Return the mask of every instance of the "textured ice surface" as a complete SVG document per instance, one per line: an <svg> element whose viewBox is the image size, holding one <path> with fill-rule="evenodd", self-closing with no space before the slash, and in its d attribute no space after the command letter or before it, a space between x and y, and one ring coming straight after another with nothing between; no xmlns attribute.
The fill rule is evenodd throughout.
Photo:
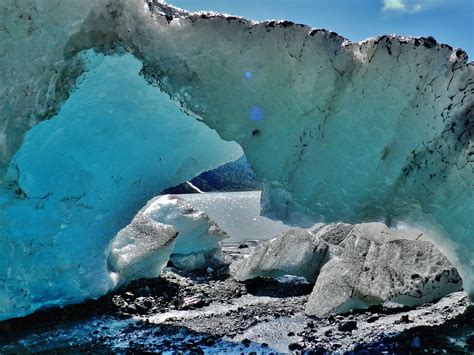
<svg viewBox="0 0 474 355"><path fill-rule="evenodd" d="M1 198L0 309L1 318L29 313L41 306L66 303L100 295L109 288L104 253L111 238L157 190L190 179L199 172L236 157L235 146L221 144L214 133L191 119L178 119L178 113L166 114L154 91L132 76L114 68L138 70L138 60L129 65L106 65L94 74L95 82L85 90L75 92L63 106L59 116L32 129L19 149L27 129L56 113L87 64L77 54L90 47L108 54L128 51L143 63L142 76L178 101L181 109L217 131L222 139L239 142L258 177L265 181L262 203L266 215L306 226L317 221L403 221L421 230L428 229L462 274L468 293L474 294L473 192L474 66L463 52L438 43L434 39L385 36L354 44L334 33L286 22L257 22L214 14L189 14L156 1L101 0L65 1L3 0L0 5L0 79L5 85L0 85L0 168L12 162ZM66 118L67 109L74 111Z"/></svg>
<svg viewBox="0 0 474 355"><path fill-rule="evenodd" d="M430 242L417 239L421 233L408 228L393 230L380 223L372 223L353 225L339 223L319 226L312 233L299 228L294 228L257 247L244 259L232 267L236 279L241 281L259 277L280 277L287 274L302 277L315 284L307 305L306 312L311 315L324 315L377 305L389 301L408 306L423 304L440 298L448 294L462 289L462 281L457 271L444 255Z"/></svg>
<svg viewBox="0 0 474 355"><path fill-rule="evenodd" d="M329 245L322 239L308 231L298 228L294 228L255 248L247 258L243 260L234 276L237 280L242 281L258 277L271 277L275 278L290 275L302 277L306 278L309 282L315 282L319 274L321 266L327 261L326 259L329 255Z"/></svg>
<svg viewBox="0 0 474 355"><path fill-rule="evenodd" d="M169 195L163 195L152 200L139 213L163 224L173 226L179 233L172 251L170 260L176 266L184 270L204 269L210 267L218 265L221 261L221 241L230 236L223 230L205 213L196 208L188 202L177 196Z"/></svg>
<svg viewBox="0 0 474 355"><path fill-rule="evenodd" d="M184 199L190 203L197 209L203 211L224 230L230 235L229 241L262 240L270 239L280 233L291 228L279 221L275 221L267 218L260 215L260 191L249 191L247 192L211 193L199 194L189 194L179 195L179 197Z"/></svg>
<svg viewBox="0 0 474 355"><path fill-rule="evenodd" d="M178 230L169 225L162 224L143 214L138 213L128 226L121 230L111 242L111 249L108 258L108 267L113 283L113 287L116 288L131 281L142 278L150 278L157 277L168 262L178 234Z"/></svg>
<svg viewBox="0 0 474 355"><path fill-rule="evenodd" d="M382 241L389 232L380 235L379 231L367 228L365 234L352 233L341 243L339 248L331 248L330 260L322 266L320 273L306 307L306 313L313 315L325 315L331 313L346 312L352 309L363 308L389 301L408 306L420 305L440 298L448 294L462 289L462 281L457 271L447 258L436 249L433 244L427 241L399 239L395 236L392 240Z"/></svg>

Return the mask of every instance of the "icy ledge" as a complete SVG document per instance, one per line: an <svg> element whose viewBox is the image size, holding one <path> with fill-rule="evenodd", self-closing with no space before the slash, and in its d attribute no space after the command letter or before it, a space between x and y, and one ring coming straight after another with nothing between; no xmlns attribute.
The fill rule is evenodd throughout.
<svg viewBox="0 0 474 355"><path fill-rule="evenodd" d="M352 223L381 220L394 224L401 220L421 230L426 229L460 272L468 292L474 297L473 186L474 66L465 53L427 38L383 36L355 44L334 33L284 21L256 22L220 14L188 13L157 1L104 0L47 2L6 0L1 3L0 22L7 31L0 31L0 79L9 85L0 85L0 165L5 170L30 127L58 112L87 66L79 52L92 48L107 54L129 52L143 63L142 75L177 101L183 110L217 131L221 138L239 143L257 175L265 181L262 203L265 215L304 226L317 221L343 221ZM180 183L207 165L228 161L236 150L230 149L218 159L187 170L193 160L177 159L176 151L159 146L160 140L154 139L154 153L111 162L95 151L91 154L84 153L88 146L72 139L61 141L61 127L55 119L31 132L5 180L0 219L2 243L0 277L1 318L22 315L48 305L71 303L102 294L112 287L106 271L106 250L111 239L129 220L145 201L157 194L156 187ZM158 127L139 119L122 128L129 134L137 124L148 134L186 122L156 111L156 116L167 123ZM109 137L107 129L116 127L112 120L89 130L79 123L69 134L82 134L105 142ZM159 174L152 162L162 149L170 154L168 169L177 163L176 174ZM196 148L194 139L181 139L181 128L165 136L179 142L179 148ZM53 163L43 168L40 162L52 162L57 153L65 152L66 176ZM128 145L147 150L144 139L131 136ZM143 100L136 90L127 92L127 99ZM103 77L116 78L121 74L112 70ZM212 147L217 142L209 138L202 143ZM85 156L96 163L78 164ZM120 194L112 194L114 186L120 186ZM138 185L141 193L138 197L132 193ZM113 108L125 99L119 95ZM90 95L92 102L102 96ZM40 131L43 138L32 139Z"/></svg>

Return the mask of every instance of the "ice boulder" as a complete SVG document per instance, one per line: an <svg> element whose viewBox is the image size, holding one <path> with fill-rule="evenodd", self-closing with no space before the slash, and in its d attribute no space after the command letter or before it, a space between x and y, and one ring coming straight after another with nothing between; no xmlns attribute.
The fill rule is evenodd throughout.
<svg viewBox="0 0 474 355"><path fill-rule="evenodd" d="M358 225L337 247L331 249L330 260L322 266L320 273L306 307L306 313L310 315L325 315L331 313L343 313L352 309L363 308L389 301L408 306L419 305L442 297L448 294L462 289L462 281L457 271L444 255L429 241L402 239L400 231L395 232L393 236L386 227ZM361 235L363 230L371 232ZM374 232L374 228L379 229L378 233Z"/></svg>
<svg viewBox="0 0 474 355"><path fill-rule="evenodd" d="M221 261L221 241L229 237L227 233L220 228L215 222L211 220L207 214L194 208L191 204L182 199L177 196L171 195L164 195L151 200L142 210L143 215L163 224L171 225L176 228L179 234L171 254L170 261L177 267L188 271L196 269L202 269L220 265Z"/></svg>
<svg viewBox="0 0 474 355"><path fill-rule="evenodd" d="M169 225L165 225L155 221L149 217L139 213L135 217L129 225L120 231L112 241L108 258L108 269L115 288L134 280L142 278L154 278L158 276L169 260L178 232L175 228Z"/></svg>
<svg viewBox="0 0 474 355"><path fill-rule="evenodd" d="M294 228L253 249L248 256L232 265L233 275L237 280L242 281L258 277L271 277L276 278L286 275L304 277L315 284L306 308L306 313L310 315L326 315L330 313L342 313L354 309L364 308L389 301L403 305L414 306L435 300L448 294L462 289L463 283L458 271L438 249L430 242L422 239L424 235L417 230L408 228L392 229L381 223L370 223L354 225L342 223L319 225L310 232L299 228Z"/></svg>
<svg viewBox="0 0 474 355"><path fill-rule="evenodd" d="M287 275L302 277L306 278L310 282L315 282L318 276L321 267L326 260L329 250L329 246L325 241L306 230L299 228L292 228L259 246L252 250L251 254L243 260L235 267L236 271L234 275L235 280L243 281L258 277L270 277L275 278Z"/></svg>

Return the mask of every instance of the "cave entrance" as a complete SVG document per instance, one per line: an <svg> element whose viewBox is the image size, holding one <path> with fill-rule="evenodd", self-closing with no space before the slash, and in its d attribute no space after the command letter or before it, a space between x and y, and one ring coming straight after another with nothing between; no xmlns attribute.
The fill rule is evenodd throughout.
<svg viewBox="0 0 474 355"><path fill-rule="evenodd" d="M25 137L23 144L10 163L10 178L16 183L21 196L12 207L5 210L13 229L22 224L24 231L33 235L46 234L58 239L65 249L73 241L82 240L84 249L104 250L112 237L130 222L135 214L152 198L161 193L196 192L178 189L183 186L195 186L202 191L226 193L232 191L231 195L213 196L222 203L211 203L206 194L200 197L201 204L194 198L199 207L215 216L220 224L225 216L239 216L250 219L248 225L257 230L238 234L237 218L226 218L233 221L233 227L224 223L223 228L228 227L231 235L236 231L236 238L258 239L269 225L278 225L276 229L269 228L267 239L283 228L281 222L274 222L260 216L259 197L260 182L256 178L237 143L222 140L215 131L179 110L175 102L140 77L141 62L130 54L105 56L90 50L79 54L86 65L87 71L78 81L78 85L56 116L32 128ZM233 205L235 210L223 210L222 205ZM206 206L222 206L211 211ZM256 192L236 193L243 190ZM38 217L33 222L32 214Z"/></svg>

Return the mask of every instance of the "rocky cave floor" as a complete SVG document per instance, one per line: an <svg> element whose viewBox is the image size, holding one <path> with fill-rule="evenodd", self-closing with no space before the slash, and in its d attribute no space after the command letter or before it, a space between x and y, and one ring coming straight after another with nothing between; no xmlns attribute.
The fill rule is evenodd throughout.
<svg viewBox="0 0 474 355"><path fill-rule="evenodd" d="M313 286L296 279L281 282L265 279L258 279L240 284L228 275L228 268L189 273L168 266L158 279L139 280L99 299L72 306L41 311L27 317L0 322L0 353L130 353L159 352L177 353L187 352L285 353L289 352L338 353L352 352L359 353L434 353L463 354L474 353L474 311L464 292L457 292L434 303L412 308L388 304L342 315L330 315L324 318L304 316L304 307ZM224 260L228 262L244 256L256 243L249 242L241 244L229 243L224 246Z"/></svg>

